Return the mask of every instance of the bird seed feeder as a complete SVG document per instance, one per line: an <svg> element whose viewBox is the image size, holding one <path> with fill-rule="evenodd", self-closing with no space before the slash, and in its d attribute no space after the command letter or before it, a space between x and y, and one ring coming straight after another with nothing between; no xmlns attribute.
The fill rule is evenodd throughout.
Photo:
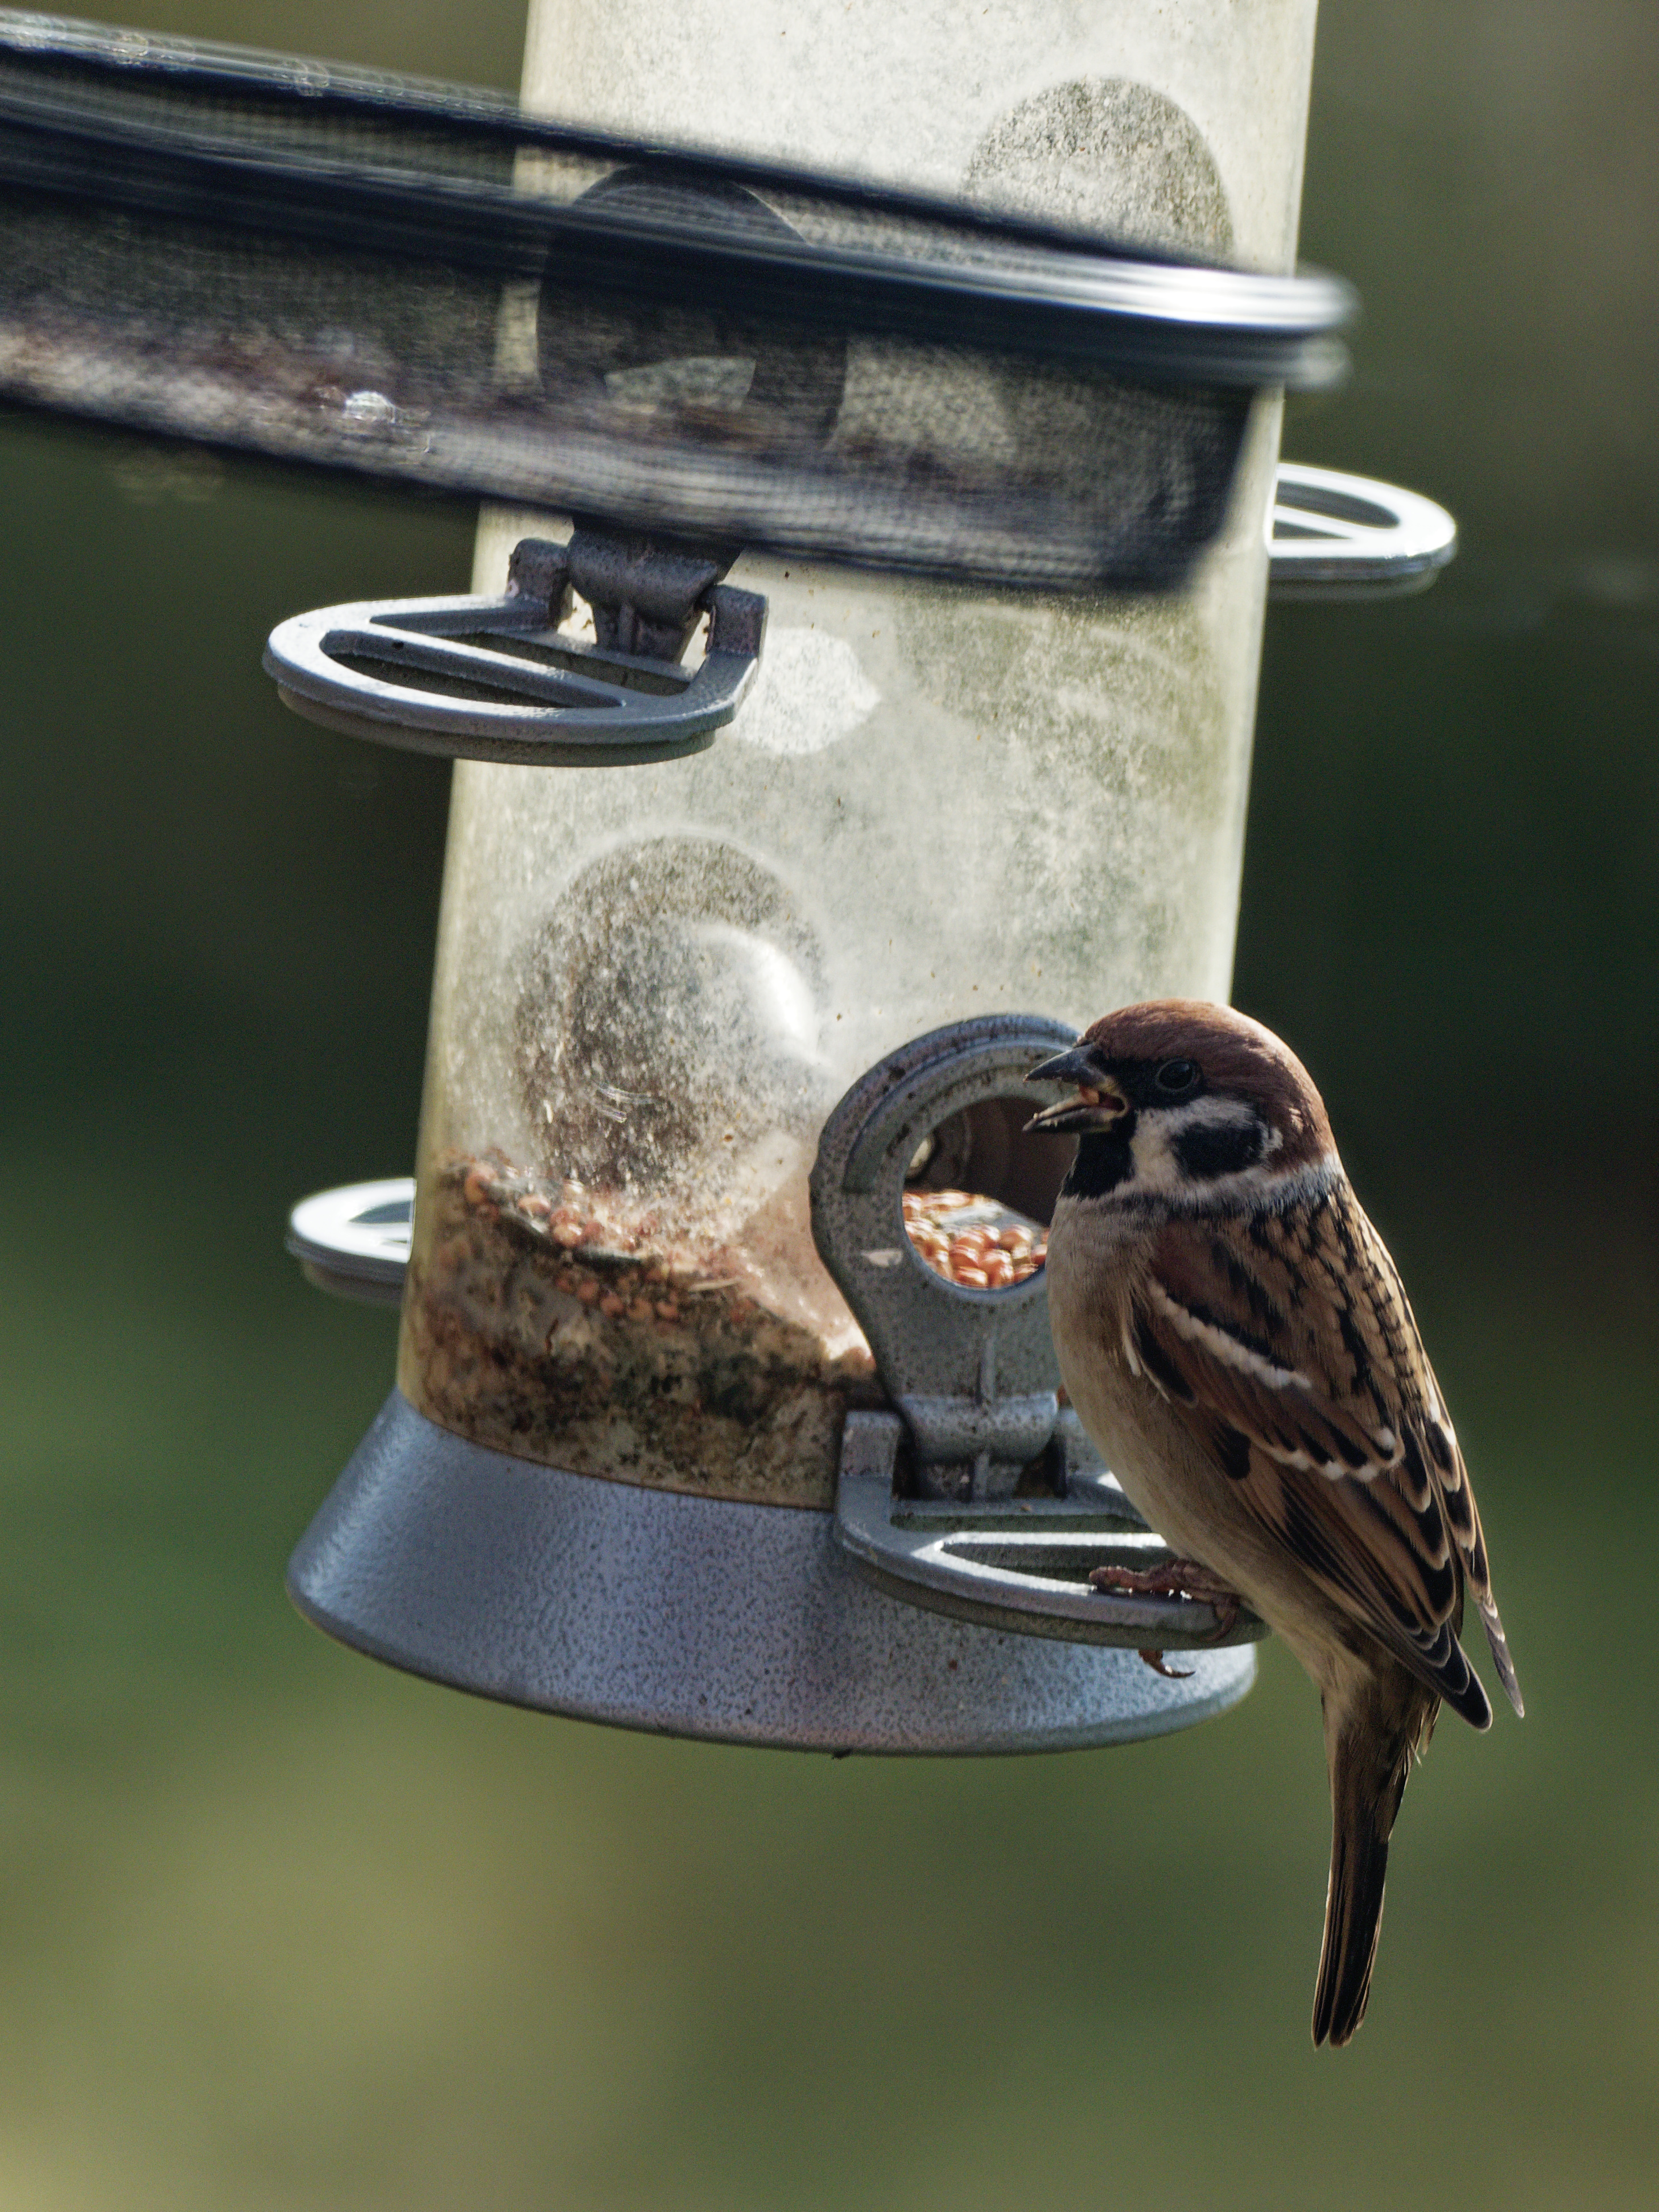
<svg viewBox="0 0 1659 2212"><path fill-rule="evenodd" d="M1044 1311L1043 1233L1070 1147L1028 1133L1030 1070L1106 1008L1153 996L1228 994L1261 619L1268 583L1303 593L1409 589L1450 556L1449 519L1403 492L1277 463L1280 392L1338 377L1346 289L1292 270L1314 6L1077 9L1015 0L939 34L926 12L804 0L616 0L603 12L532 9L525 109L482 95L17 15L0 21L0 393L148 429L486 498L474 597L342 605L283 623L265 658L288 704L326 726L456 760L416 1182L324 1192L295 1209L289 1245L325 1287L403 1304L397 1388L294 1556L289 1587L304 1613L348 1644L442 1681L544 1709L690 1735L842 1750L966 1752L1103 1744L1176 1728L1232 1704L1253 1679L1252 1634L1194 1601L1101 1593L1090 1569L1160 1555L1062 1399Z"/></svg>

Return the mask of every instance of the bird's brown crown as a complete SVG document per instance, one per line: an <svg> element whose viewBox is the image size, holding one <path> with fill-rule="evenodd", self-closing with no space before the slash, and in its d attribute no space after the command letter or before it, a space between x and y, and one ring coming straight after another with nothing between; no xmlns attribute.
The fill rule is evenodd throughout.
<svg viewBox="0 0 1659 2212"><path fill-rule="evenodd" d="M1163 1000L1122 1008L1095 1022L1079 1040L1079 1049L1088 1049L1107 1073L1128 1073L1188 1059L1201 1071L1206 1091L1241 1098L1254 1105L1281 1139L1274 1165L1287 1170L1314 1162L1335 1148L1321 1094L1303 1064L1284 1042L1261 1024L1227 1006L1200 1000Z"/></svg>

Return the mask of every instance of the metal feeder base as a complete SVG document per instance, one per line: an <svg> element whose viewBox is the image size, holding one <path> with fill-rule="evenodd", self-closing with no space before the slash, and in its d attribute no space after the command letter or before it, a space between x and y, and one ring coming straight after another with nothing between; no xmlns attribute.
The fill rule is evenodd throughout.
<svg viewBox="0 0 1659 2212"><path fill-rule="evenodd" d="M1066 1644L974 1626L890 1597L866 1580L836 1542L831 1513L712 1500L568 1474L478 1446L430 1422L394 1390L296 1550L289 1567L289 1591L307 1619L347 1645L425 1677L521 1705L659 1733L775 1747L886 1753L984 1753L1097 1747L1167 1733L1225 1711L1250 1688L1255 1661L1249 1647L1179 1653L1185 1680L1158 1676L1132 1650Z"/></svg>

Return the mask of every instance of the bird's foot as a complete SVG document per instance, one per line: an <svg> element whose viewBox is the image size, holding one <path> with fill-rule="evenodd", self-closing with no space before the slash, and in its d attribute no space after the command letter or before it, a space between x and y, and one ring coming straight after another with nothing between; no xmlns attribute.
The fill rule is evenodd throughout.
<svg viewBox="0 0 1659 2212"><path fill-rule="evenodd" d="M1139 1648L1137 1656L1155 1673L1166 1679L1176 1680L1191 1679L1193 1670L1175 1669L1165 1664L1164 1652L1158 1649Z"/></svg>
<svg viewBox="0 0 1659 2212"><path fill-rule="evenodd" d="M1102 1565L1091 1571L1088 1579L1096 1589L1124 1594L1185 1597L1211 1606L1218 1616L1217 1639L1226 1635L1234 1628L1243 1605L1242 1598L1209 1570L1196 1561L1176 1559L1141 1571L1117 1565Z"/></svg>

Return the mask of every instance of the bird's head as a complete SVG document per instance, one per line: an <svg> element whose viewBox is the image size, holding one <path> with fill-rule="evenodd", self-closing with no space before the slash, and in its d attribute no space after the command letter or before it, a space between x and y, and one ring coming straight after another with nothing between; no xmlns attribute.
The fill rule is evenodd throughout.
<svg viewBox="0 0 1659 2212"><path fill-rule="evenodd" d="M1199 1196L1236 1177L1276 1181L1335 1157L1328 1121L1315 1084L1292 1053L1264 1026L1226 1007L1202 1001L1159 1000L1121 1009L1090 1026L1074 1047L1031 1069L1028 1080L1075 1084L1075 1095L1038 1113L1028 1127L1036 1131L1079 1135L1079 1160L1066 1187L1075 1195L1097 1195L1130 1184L1175 1198Z"/></svg>

